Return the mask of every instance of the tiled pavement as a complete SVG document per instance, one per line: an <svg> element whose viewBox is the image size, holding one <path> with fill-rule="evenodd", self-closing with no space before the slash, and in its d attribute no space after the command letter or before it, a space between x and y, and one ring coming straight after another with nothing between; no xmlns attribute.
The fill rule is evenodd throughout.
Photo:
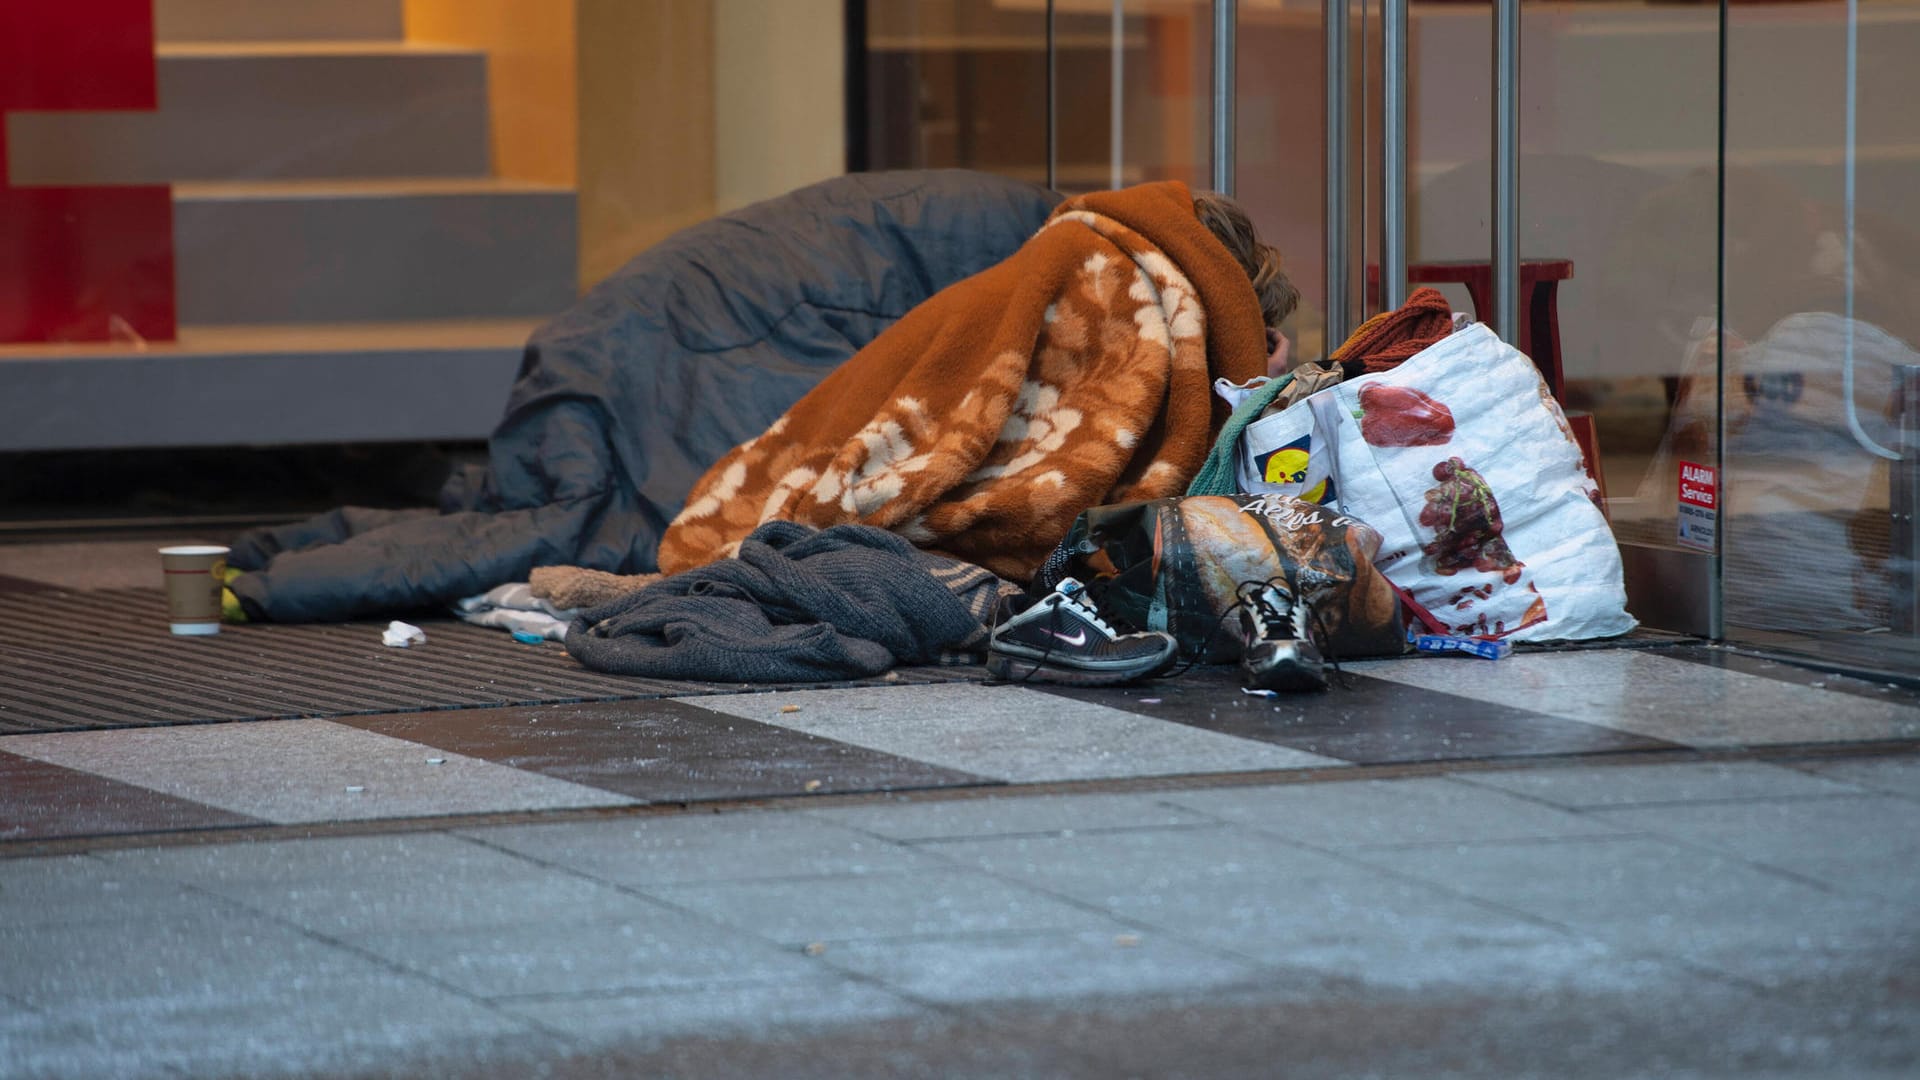
<svg viewBox="0 0 1920 1080"><path fill-rule="evenodd" d="M1805 746L1875 744L1910 746L1920 738L1920 705L1914 692L1744 658L1701 646L1524 654L1495 663L1454 657L1348 664L1346 685L1319 696L1271 700L1241 694L1231 669L1201 669L1139 687L1087 690L960 683L708 695L689 698L519 706L0 736L0 777L18 798L0 795L0 842L22 843L165 830L610 809L643 805L1006 785L1075 785L1396 766L1429 768L1580 756L1737 754Z"/></svg>
<svg viewBox="0 0 1920 1080"><path fill-rule="evenodd" d="M1920 757L1874 757L1508 768L1390 779L1165 788L1149 792L899 796L708 813L654 813L239 842L165 842L0 861L0 1076L548 1075L1523 1076L1907 1076L1920 1060L1920 877L1913 862L1920 829Z"/></svg>
<svg viewBox="0 0 1920 1080"><path fill-rule="evenodd" d="M1912 1076L1920 1073L1920 698L1911 691L1810 672L1698 646L1349 664L1350 685L1321 696L1272 702L1240 695L1229 672L1201 670L1143 687L1092 692L960 683L390 713L0 736L0 1077L191 1076Z"/></svg>

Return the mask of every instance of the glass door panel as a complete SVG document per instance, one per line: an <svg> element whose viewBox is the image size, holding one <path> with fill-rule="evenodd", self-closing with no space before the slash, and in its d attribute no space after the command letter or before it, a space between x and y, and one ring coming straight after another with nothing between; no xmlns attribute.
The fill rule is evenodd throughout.
<svg viewBox="0 0 1920 1080"><path fill-rule="evenodd" d="M1294 363L1320 359L1338 342L1327 342L1325 313L1327 304L1325 184L1326 49L1322 4L1297 0L1239 0L1235 50L1236 88L1235 197L1247 208L1265 240L1281 249L1289 277L1301 293L1301 303L1287 325ZM1194 3L1199 18L1205 20L1209 4Z"/></svg>
<svg viewBox="0 0 1920 1080"><path fill-rule="evenodd" d="M1722 352L1727 509L1724 580L1728 637L1893 671L1920 672L1913 636L1912 512L1895 513L1903 485L1910 496L1916 449L1901 436L1900 386L1920 365L1920 209L1920 115L1910 104L1920 87L1920 5L1907 0L1732 6L1728 14L1725 225L1725 336Z"/></svg>
<svg viewBox="0 0 1920 1080"><path fill-rule="evenodd" d="M1672 493L1676 457L1713 461L1712 395L1688 394L1690 380L1714 368L1709 342L1716 317L1717 8L1708 5L1531 3L1522 5L1520 69L1520 242L1523 261L1565 263L1572 276L1556 285L1560 362L1565 374L1564 406L1592 414L1609 514L1622 541L1674 548L1681 540ZM1479 4L1415 3L1412 7L1410 259L1415 263L1488 259L1491 172L1489 8ZM1466 311L1467 295L1455 287L1448 293Z"/></svg>

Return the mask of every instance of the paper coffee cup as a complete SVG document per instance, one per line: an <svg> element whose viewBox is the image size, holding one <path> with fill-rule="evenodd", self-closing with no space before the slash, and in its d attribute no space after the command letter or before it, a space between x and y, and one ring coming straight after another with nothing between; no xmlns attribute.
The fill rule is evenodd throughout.
<svg viewBox="0 0 1920 1080"><path fill-rule="evenodd" d="M182 545L158 549L162 559L172 633L180 635L211 635L220 632L223 587L225 579L227 547L216 545Z"/></svg>

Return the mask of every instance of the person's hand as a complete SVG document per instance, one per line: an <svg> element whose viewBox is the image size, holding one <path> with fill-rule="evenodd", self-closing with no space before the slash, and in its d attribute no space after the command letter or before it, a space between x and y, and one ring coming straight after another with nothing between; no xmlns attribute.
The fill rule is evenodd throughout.
<svg viewBox="0 0 1920 1080"><path fill-rule="evenodd" d="M1288 371L1290 364L1290 340L1283 335L1269 330L1269 339L1272 344L1266 367L1266 374L1271 378L1277 378Z"/></svg>

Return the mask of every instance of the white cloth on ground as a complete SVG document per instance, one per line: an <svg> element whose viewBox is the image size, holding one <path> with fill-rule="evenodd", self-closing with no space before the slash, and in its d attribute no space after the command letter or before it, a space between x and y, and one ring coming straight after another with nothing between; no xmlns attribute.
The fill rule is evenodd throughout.
<svg viewBox="0 0 1920 1080"><path fill-rule="evenodd" d="M473 624L537 635L548 640L563 641L577 610L560 608L533 594L529 582L502 584L482 594L457 600L453 611L463 620Z"/></svg>
<svg viewBox="0 0 1920 1080"><path fill-rule="evenodd" d="M406 648L414 644L425 644L427 635L420 628L395 619L382 634L383 644L389 647Z"/></svg>

